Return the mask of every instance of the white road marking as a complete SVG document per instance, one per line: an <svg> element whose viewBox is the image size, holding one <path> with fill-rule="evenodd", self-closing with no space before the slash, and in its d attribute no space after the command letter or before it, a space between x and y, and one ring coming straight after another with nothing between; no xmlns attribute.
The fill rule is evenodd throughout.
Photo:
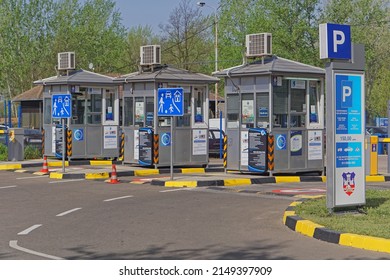
<svg viewBox="0 0 390 280"><path fill-rule="evenodd" d="M56 215L57 217L61 217L71 213L82 209L83 208L76 208L69 210Z"/></svg>
<svg viewBox="0 0 390 280"><path fill-rule="evenodd" d="M178 188L176 189L172 189L168 190L158 191L161 193L172 192L186 190L185 188Z"/></svg>
<svg viewBox="0 0 390 280"><path fill-rule="evenodd" d="M102 201L104 202L108 202L112 201L117 200L128 198L134 197L131 195L127 196L125 196L113 198Z"/></svg>
<svg viewBox="0 0 390 280"><path fill-rule="evenodd" d="M11 185L13 186L8 186L0 187L0 189L6 189L10 188L14 188L18 187L15 185Z"/></svg>
<svg viewBox="0 0 390 280"><path fill-rule="evenodd" d="M44 177L48 177L50 175L41 175L43 176L38 176L24 177L20 177L16 178L17 180L30 179L36 179Z"/></svg>
<svg viewBox="0 0 390 280"><path fill-rule="evenodd" d="M14 249L20 251L30 254L42 257L49 259L58 260L63 260L65 259L55 256L46 254L28 249L22 247L17 244L18 241L16 240L12 240L9 242L9 246Z"/></svg>
<svg viewBox="0 0 390 280"><path fill-rule="evenodd" d="M72 182L81 181L85 181L85 179L70 179L68 180L64 180L54 181L50 181L49 184L56 184L63 183Z"/></svg>
<svg viewBox="0 0 390 280"><path fill-rule="evenodd" d="M23 231L18 233L17 235L27 235L34 230L42 226L42 224L38 224L34 225L28 228Z"/></svg>

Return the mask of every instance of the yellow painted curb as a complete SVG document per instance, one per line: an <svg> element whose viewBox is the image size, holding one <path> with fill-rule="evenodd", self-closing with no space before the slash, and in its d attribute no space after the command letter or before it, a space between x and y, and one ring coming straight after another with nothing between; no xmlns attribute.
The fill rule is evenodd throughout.
<svg viewBox="0 0 390 280"><path fill-rule="evenodd" d="M109 178L109 173L107 172L104 172L100 173L86 173L85 175L85 179L89 180L98 179L105 179Z"/></svg>
<svg viewBox="0 0 390 280"><path fill-rule="evenodd" d="M385 182L385 177L383 176L373 176L367 175L366 178L366 182Z"/></svg>
<svg viewBox="0 0 390 280"><path fill-rule="evenodd" d="M23 173L28 171L24 169L18 169L13 172L19 173Z"/></svg>
<svg viewBox="0 0 390 280"><path fill-rule="evenodd" d="M32 173L35 175L49 175L49 173L48 172L44 172L39 171Z"/></svg>
<svg viewBox="0 0 390 280"><path fill-rule="evenodd" d="M246 185L250 185L251 183L251 179L225 179L224 182L224 186L229 186Z"/></svg>
<svg viewBox="0 0 390 280"><path fill-rule="evenodd" d="M49 178L54 179L62 179L63 177L63 173L59 173L51 172Z"/></svg>
<svg viewBox="0 0 390 280"><path fill-rule="evenodd" d="M153 169L149 170L135 170L134 173L135 176L145 176L159 174L159 170L157 169Z"/></svg>
<svg viewBox="0 0 390 280"><path fill-rule="evenodd" d="M323 197L326 195L295 195L294 198L310 199L314 199Z"/></svg>
<svg viewBox="0 0 390 280"><path fill-rule="evenodd" d="M3 165L0 165L0 170L5 170L20 169L22 168L22 165L20 164L7 164Z"/></svg>
<svg viewBox="0 0 390 280"><path fill-rule="evenodd" d="M300 182L300 177L298 176L277 176L275 177L276 183L285 183Z"/></svg>
<svg viewBox="0 0 390 280"><path fill-rule="evenodd" d="M339 244L341 245L353 247L370 250L382 252L390 253L390 240L382 238L373 237L355 234L346 233L340 235L340 239Z"/></svg>
<svg viewBox="0 0 390 280"><path fill-rule="evenodd" d="M292 207L296 206L303 203L301 202L303 201L295 201L293 202L288 206Z"/></svg>
<svg viewBox="0 0 390 280"><path fill-rule="evenodd" d="M286 220L288 216L293 216L295 215L295 211L285 211L284 213L283 220L283 224L286 224Z"/></svg>
<svg viewBox="0 0 390 280"><path fill-rule="evenodd" d="M183 173L205 173L205 169L203 168L182 168L181 171Z"/></svg>
<svg viewBox="0 0 390 280"><path fill-rule="evenodd" d="M318 228L322 228L325 226L320 225L308 220L298 220L295 229L295 231L302 233L304 235L311 237L313 237L315 229Z"/></svg>
<svg viewBox="0 0 390 280"><path fill-rule="evenodd" d="M197 181L166 181L165 183L165 187L185 187L192 188L197 187Z"/></svg>
<svg viewBox="0 0 390 280"><path fill-rule="evenodd" d="M62 167L62 161L58 161L60 162L48 162L48 166L51 167ZM65 161L65 166L69 166L69 162L67 161Z"/></svg>
<svg viewBox="0 0 390 280"><path fill-rule="evenodd" d="M90 163L91 167L93 164L93 166L100 165L112 165L112 161L108 160L91 160Z"/></svg>

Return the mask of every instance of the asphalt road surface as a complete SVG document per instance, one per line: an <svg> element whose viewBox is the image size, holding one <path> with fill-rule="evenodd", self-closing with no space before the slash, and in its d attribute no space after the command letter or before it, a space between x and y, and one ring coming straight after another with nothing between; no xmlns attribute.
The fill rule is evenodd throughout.
<svg viewBox="0 0 390 280"><path fill-rule="evenodd" d="M101 181L79 180L52 180L47 177L6 171L0 171L0 175L3 179L0 183L0 259L7 260L59 259L118 260L180 259L185 260L202 259L206 260L247 259L281 260L298 259L308 260L343 259L389 259L390 255L331 244L301 235L287 228L282 221L284 211L293 200L292 196L264 195L260 193L242 193L229 190L204 188L186 189L173 189L150 185L129 183L133 178L120 178L127 183L109 184ZM269 184L250 187L259 190L281 189L288 186ZM312 187L313 183L300 183L299 188L305 186Z"/></svg>

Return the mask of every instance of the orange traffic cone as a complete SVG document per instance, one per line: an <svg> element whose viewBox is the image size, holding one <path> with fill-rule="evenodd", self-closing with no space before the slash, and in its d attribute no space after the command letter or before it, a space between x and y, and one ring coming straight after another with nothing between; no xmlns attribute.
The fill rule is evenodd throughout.
<svg viewBox="0 0 390 280"><path fill-rule="evenodd" d="M112 164L112 169L111 178L109 182L109 183L114 184L120 183L119 182L119 180L117 178L116 165L114 164Z"/></svg>
<svg viewBox="0 0 390 280"><path fill-rule="evenodd" d="M42 170L41 168L40 172L45 173L49 173L47 158L47 156L44 156L43 165Z"/></svg>

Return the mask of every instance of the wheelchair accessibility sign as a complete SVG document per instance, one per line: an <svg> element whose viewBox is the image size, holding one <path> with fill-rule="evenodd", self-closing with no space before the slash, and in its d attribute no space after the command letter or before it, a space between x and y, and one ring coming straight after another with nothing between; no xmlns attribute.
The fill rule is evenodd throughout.
<svg viewBox="0 0 390 280"><path fill-rule="evenodd" d="M183 116L184 114L184 100L183 89L181 88L159 88L158 91L158 116Z"/></svg>

